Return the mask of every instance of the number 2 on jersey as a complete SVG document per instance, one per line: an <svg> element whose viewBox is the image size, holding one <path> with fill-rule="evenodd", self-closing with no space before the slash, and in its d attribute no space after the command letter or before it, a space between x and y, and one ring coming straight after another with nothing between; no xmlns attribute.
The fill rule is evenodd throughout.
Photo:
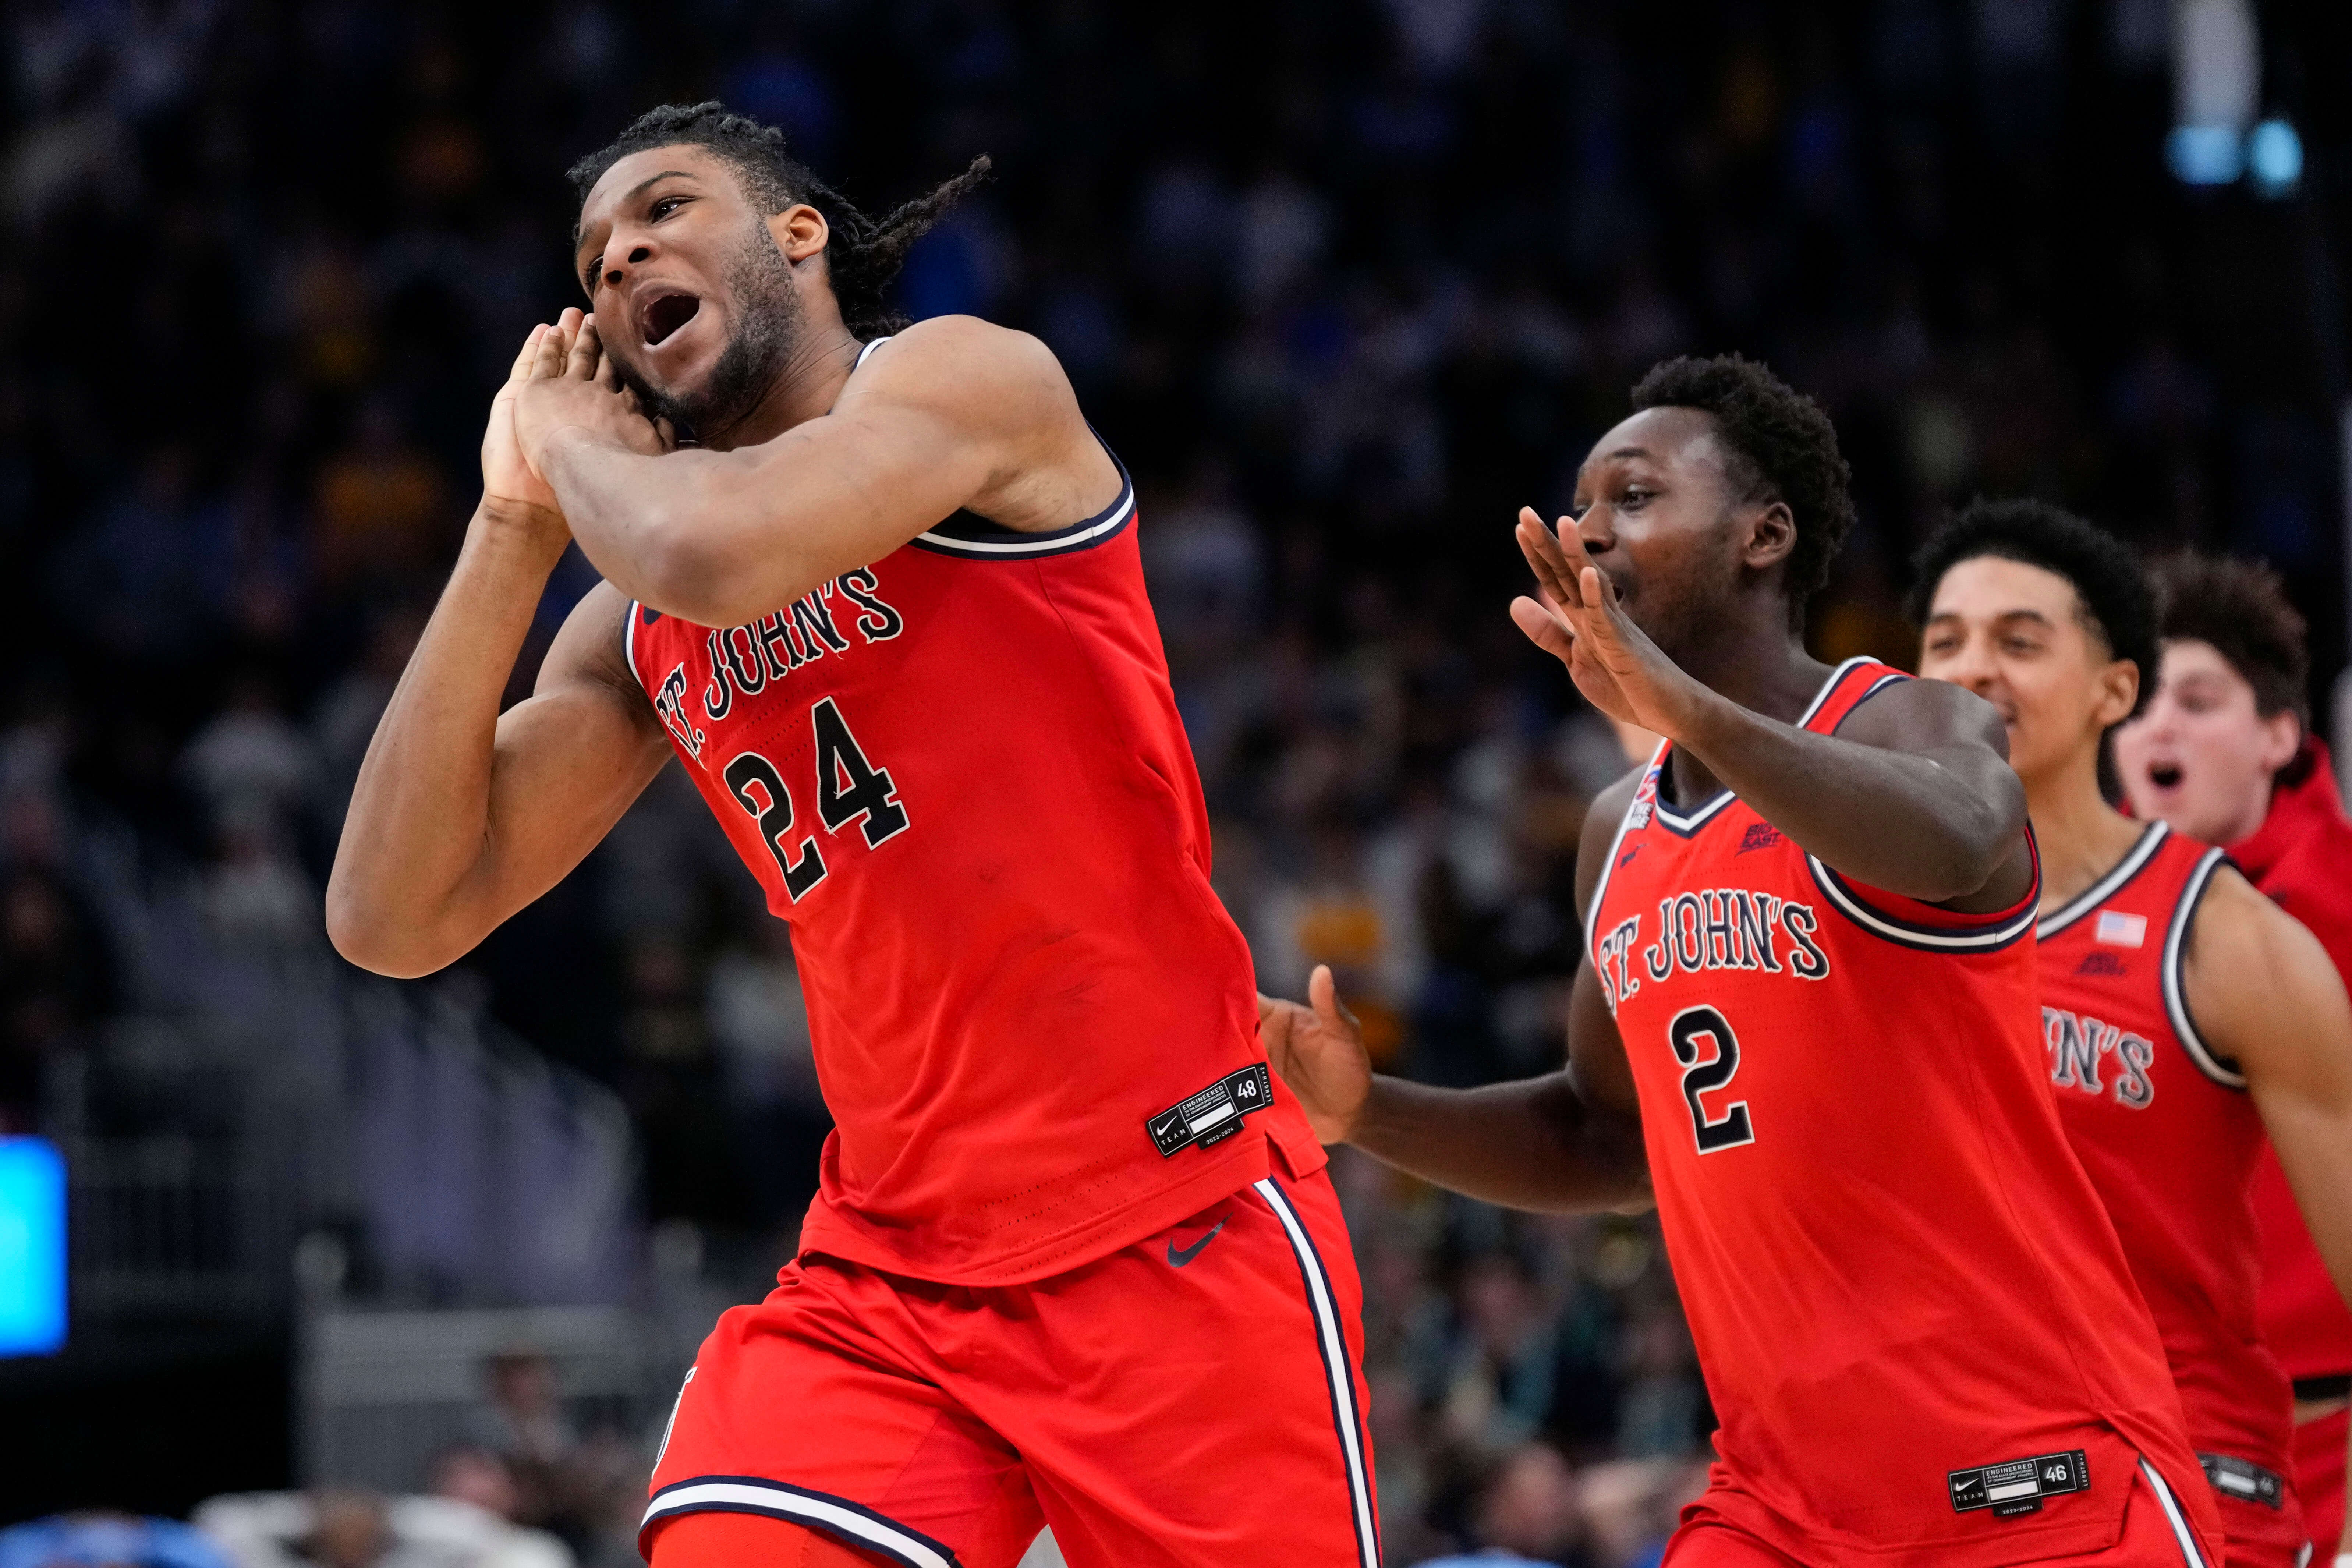
<svg viewBox="0 0 2352 1568"><path fill-rule="evenodd" d="M1669 1040L1677 1060L1683 1064L1682 1090L1691 1114L1697 1149L1701 1155L1755 1142L1746 1101L1732 1101L1718 1117L1710 1118L1700 1095L1726 1087L1737 1073L1739 1057L1737 1037L1720 1012L1710 1006L1685 1007L1669 1021ZM1701 1039L1712 1040L1714 1053L1701 1060Z"/></svg>
<svg viewBox="0 0 2352 1568"><path fill-rule="evenodd" d="M815 745L815 785L818 816L828 833L836 835L856 822L868 849L877 847L908 826L908 817L887 771L870 764L833 699L828 696L813 706L810 714ZM814 834L803 836L796 846L787 843L795 817L790 791L772 762L756 752L745 752L727 763L721 776L737 803L750 815L777 864L788 899L795 904L826 877L828 871Z"/></svg>

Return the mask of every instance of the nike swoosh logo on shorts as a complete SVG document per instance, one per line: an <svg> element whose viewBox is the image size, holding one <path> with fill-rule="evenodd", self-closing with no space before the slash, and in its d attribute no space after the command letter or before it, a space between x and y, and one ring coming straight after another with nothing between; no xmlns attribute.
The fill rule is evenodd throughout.
<svg viewBox="0 0 2352 1568"><path fill-rule="evenodd" d="M1180 1268L1188 1265L1222 1230L1226 1221L1223 1219L1190 1247L1180 1250L1171 1241L1167 1247L1167 1257L1170 1265Z"/></svg>

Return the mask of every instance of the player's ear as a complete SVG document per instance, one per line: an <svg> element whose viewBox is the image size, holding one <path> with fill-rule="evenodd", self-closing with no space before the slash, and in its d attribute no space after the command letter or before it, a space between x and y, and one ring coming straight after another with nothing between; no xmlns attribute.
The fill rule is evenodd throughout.
<svg viewBox="0 0 2352 1568"><path fill-rule="evenodd" d="M829 238L829 226L822 213L808 203L795 203L769 219L769 226L780 250L789 262L799 264L824 252Z"/></svg>
<svg viewBox="0 0 2352 1568"><path fill-rule="evenodd" d="M1745 536L1742 541L1743 564L1755 569L1768 568L1785 560L1792 551L1798 535L1793 513L1785 501L1775 500L1768 504L1748 509L1744 520Z"/></svg>
<svg viewBox="0 0 2352 1568"><path fill-rule="evenodd" d="M2137 700L2141 675L2136 661L2126 658L2109 662L2099 673L2099 701L2094 716L2103 731L2120 723L2130 715Z"/></svg>

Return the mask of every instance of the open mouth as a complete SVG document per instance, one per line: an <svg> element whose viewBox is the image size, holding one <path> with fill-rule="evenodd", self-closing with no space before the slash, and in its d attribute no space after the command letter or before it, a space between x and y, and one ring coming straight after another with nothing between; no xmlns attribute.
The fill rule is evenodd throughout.
<svg viewBox="0 0 2352 1568"><path fill-rule="evenodd" d="M2150 782L2158 789L2168 790L2178 787L2183 774L2178 763L2159 763L2149 766L2148 774Z"/></svg>
<svg viewBox="0 0 2352 1568"><path fill-rule="evenodd" d="M682 293L663 294L641 308L640 316L644 340L647 347L657 346L698 313L700 300L697 296Z"/></svg>

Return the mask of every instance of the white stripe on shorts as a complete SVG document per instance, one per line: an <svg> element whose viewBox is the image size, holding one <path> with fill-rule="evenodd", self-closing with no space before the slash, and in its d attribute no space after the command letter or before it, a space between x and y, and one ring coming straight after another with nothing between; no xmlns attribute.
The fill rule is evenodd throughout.
<svg viewBox="0 0 2352 1568"><path fill-rule="evenodd" d="M1344 1332L1326 1271L1303 1222L1278 1184L1270 1178L1254 1183L1254 1187L1281 1221L1293 1247L1307 1292L1318 1329L1318 1346L1326 1366L1334 1417L1347 1472L1360 1568L1380 1568L1380 1552L1361 1437L1362 1428Z"/></svg>
<svg viewBox="0 0 2352 1568"><path fill-rule="evenodd" d="M2146 1458L2140 1459L2140 1469L2158 1497L2188 1568L2210 1568L2174 1495L2160 1474Z"/></svg>

